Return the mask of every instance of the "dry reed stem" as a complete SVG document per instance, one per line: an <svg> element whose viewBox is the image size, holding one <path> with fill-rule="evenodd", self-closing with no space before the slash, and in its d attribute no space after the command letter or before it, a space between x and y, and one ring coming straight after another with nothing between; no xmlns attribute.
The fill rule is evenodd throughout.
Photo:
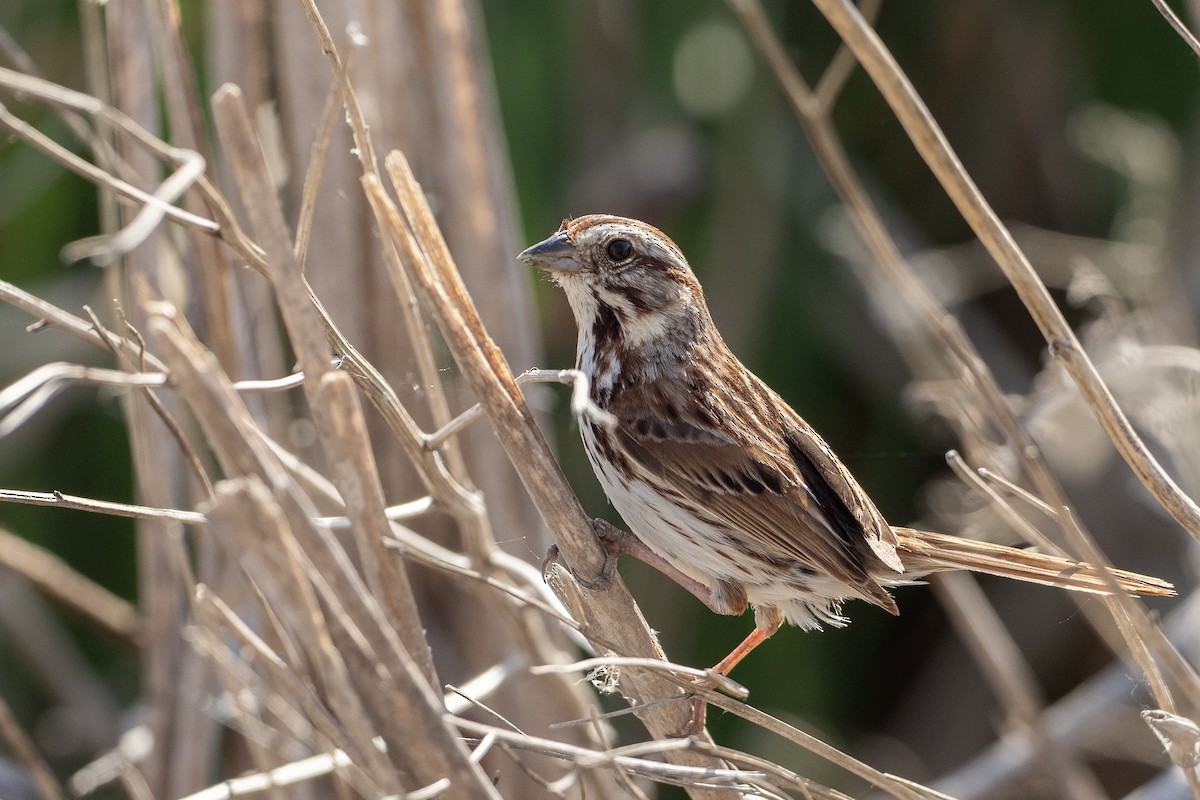
<svg viewBox="0 0 1200 800"><path fill-rule="evenodd" d="M106 348L108 341L117 341L125 354L143 357L147 365L158 371L166 370L161 361L152 355L147 353L133 340L117 336L110 331L101 336L93 324L21 289L9 282L0 280L0 300L26 312L38 320L28 330L37 330L48 327L63 331L87 343L102 349Z"/></svg>
<svg viewBox="0 0 1200 800"><path fill-rule="evenodd" d="M303 492L322 492L349 512L337 523L351 526L360 537L362 562L395 563L382 549L384 538L395 535L409 553L512 597L519 606L531 605L567 624L561 613L506 584L507 579L536 586L536 576L502 566L499 552L487 552L488 532L481 501L454 466L452 451L432 452L430 438L420 431L374 370L347 346L298 273L306 250L301 242L291 243L281 216L255 222L255 237L272 245L261 249L239 229L222 198L202 179L198 185L220 222L219 233L248 262L275 281L281 307L310 333L323 329L372 401L382 408L430 490L429 503L449 506L460 523L485 537L470 540L485 545L469 559L454 558L399 525L388 525L356 398L342 375L328 372L328 349L318 336L301 336L296 345L305 366L303 377L314 416L333 415L323 439L335 463L336 491L317 473L298 461L286 462L286 453L254 425L220 373L208 372L185 329L171 326L169 313L160 306L152 335L163 349L171 352L171 378L191 384L182 394L193 406L229 474L260 477L224 483L209 516L145 507L110 505L54 494L38 498L46 503L207 525L231 552L248 554L278 568L278 581L257 573L250 575L271 596L264 606L284 660L215 595L202 589L195 602L210 631L227 631L259 655L253 668L266 670L264 684L289 687L289 701L303 707L300 688L317 673L288 676L288 665L325 664L337 697L359 707L345 712L372 722L357 728L346 743L370 776L356 786L384 788L386 763L375 755L372 732L382 731L391 746L401 735L392 722L425 712L396 698L371 692L381 661L390 681L405 670L402 646L381 630L383 615L375 600L387 600L387 580L368 571L365 583L355 578L345 554L328 535L331 518L318 518ZM364 183L381 225L392 235L384 254L403 306L413 313L406 324L411 336L419 315L403 266L412 270L451 347L516 462L534 461L531 491L563 547L568 564L585 567L598 564L590 528L546 451L503 359L487 337L458 279L440 234L406 165L395 155L387 161L406 216L401 219L379 185L362 119L351 114L356 136L363 139ZM622 588L601 595L589 593L587 603L573 605L598 649L661 654ZM753 757L695 742L641 745L619 750L626 755L643 746L693 764L750 763ZM936 796L926 788L834 758L841 765L899 797ZM841 57L817 87L822 106L835 99L849 62ZM547 746L526 737L519 742L504 741L496 728L483 733L483 743L465 761L474 766L488 747ZM788 784L789 774L762 764L762 770L807 796L842 797L816 784ZM97 345L106 341L80 319L77 324L55 312L57 323ZM245 519L259 519L264 529L275 531L258 542L245 542ZM630 671L625 688L648 686L647 697L660 688L669 696L680 696L671 686L656 686ZM239 446L255 450L244 472L228 468L239 463L230 450ZM309 697L308 713L337 727L319 698ZM242 165L264 193L269 187L259 164ZM207 229L209 220L190 220L169 210L162 213L196 229ZM253 154L252 132L229 150ZM221 674L231 694L242 686L232 670ZM334 59L336 81L349 87L345 66ZM659 704L641 711L649 721L660 710L684 703ZM127 355L141 352L136 342L116 339ZM254 213L277 210L273 199L265 205L247 205ZM309 640L318 644L308 656L296 649ZM564 594L565 603L582 590L572 583ZM633 608L630 620L604 618ZM290 247L290 260L277 258L281 245ZM94 178L103 186L115 179L105 173ZM130 371L117 381L142 380ZM203 387L213 395L207 398L190 390ZM404 263L397 262L393 246L403 251ZM611 761L606 766L623 771L623 762ZM1012 666L996 680L1011 680ZM1153 639L1153 627L1137 635ZM823 744L820 754L839 753ZM505 581L488 574L499 568ZM313 170L323 160L314 153ZM353 105L352 90L342 96ZM222 413L236 421L221 423ZM697 789L697 795L718 794Z"/></svg>
<svg viewBox="0 0 1200 800"><path fill-rule="evenodd" d="M893 326L895 340L916 374L926 380L953 381L972 395L971 405L980 404L981 410L1003 435L1032 485L1056 505L1066 504L1065 495L1041 458L1038 449L1010 407L989 368L972 345L958 321L925 288L904 259L845 152L830 117L836 93L829 91L820 96L811 90L789 58L770 25L759 0L729 0L751 42L767 64L803 128L835 191L850 210L854 225L873 256L873 271L863 280L893 312L904 309L909 327ZM966 446L968 457L977 460L985 451L979 444L987 439L974 431L980 422L964 412L963 418L948 416ZM841 83L831 78L830 88Z"/></svg>
<svg viewBox="0 0 1200 800"><path fill-rule="evenodd" d="M497 545L482 497L468 480L464 458L456 440L448 442L435 453L428 447L427 438L408 419L398 432L415 465L423 469L422 479L457 522L468 554L479 572L499 580L506 577L500 563L508 557ZM449 408L429 336L408 277L403 268L394 244L384 241L382 255L397 298L434 426L442 427L450 422ZM348 62L342 60L319 11L311 1L303 5L322 50L326 54L346 112L363 176L379 177L374 148L356 92L349 78ZM535 619L504 603L496 609L507 632L536 659L548 658L558 650ZM388 406L385 417L399 405L389 387L381 391L382 379L370 365L360 359L355 364L362 369L360 384L379 408L381 402ZM583 704L578 691L563 681L550 684L565 706L580 711ZM327 317L328 336L339 353L351 352ZM368 197L380 229L386 228L377 202ZM356 45L357 37L351 33L351 43ZM399 408L400 415L407 415L406 409Z"/></svg>
<svg viewBox="0 0 1200 800"><path fill-rule="evenodd" d="M304 285L302 272L272 183L247 114L236 90L226 87L213 100L217 126L257 238L274 267L271 276L290 341L305 375L304 386L317 431L334 466L334 481L351 512L356 528L366 539L364 551L377 547L376 556L387 556L381 548L389 525L383 513L385 502L356 397L346 391L350 387L337 388L344 376L330 377L328 351L319 316ZM436 675L403 563L384 557L380 564L367 558L368 581L378 592L377 597L386 604L404 648L420 668L426 680L436 684ZM338 438L353 433L353 442ZM388 580L380 579L379 570Z"/></svg>
<svg viewBox="0 0 1200 800"><path fill-rule="evenodd" d="M0 696L0 736L20 764L29 775L42 800L66 800L66 795L61 785L48 765L39 754L31 739L21 728L6 701Z"/></svg>
<svg viewBox="0 0 1200 800"><path fill-rule="evenodd" d="M0 527L0 564L15 571L27 579L41 592L59 604L95 624L127 646L137 646L139 642L140 624L139 614L133 605L78 572L57 556ZM0 501L4 500L3 493L0 489Z"/></svg>
<svg viewBox="0 0 1200 800"><path fill-rule="evenodd" d="M1121 748L1111 753L1116 759L1148 760L1150 756L1160 754L1158 746L1153 754L1137 748L1137 731L1132 727L1144 727L1128 705L1131 701L1129 676L1123 664L1114 664L1088 680L1046 709L1042 716L1045 730L1053 740L1081 748L1096 749L1096 743L1106 741ZM973 761L940 780L938 784L954 795L968 800L993 796L1032 767L1041 755L1028 730L1012 730ZM1194 659L1200 651L1200 641L1197 637L1197 613L1200 609L1200 595L1194 594L1189 601L1168 616L1166 627L1188 656ZM1119 711L1128 710L1124 717Z"/></svg>
<svg viewBox="0 0 1200 800"><path fill-rule="evenodd" d="M345 554L329 533L311 525L313 514L306 497L290 489L285 473L258 441L248 412L212 360L208 359L170 307L152 303L151 333L181 390L186 395L227 474L257 476L275 489L273 495L287 521L288 539L277 546L280 551L295 552L296 564L310 564L291 583L304 586L311 579L321 603L329 605L331 627L310 626L324 677L336 691L335 705L344 724L357 728L357 747L349 749L357 763L374 766L370 773L386 787L393 779L374 749L373 738L378 732L389 744L389 750L423 786L447 774L463 779L455 788L464 796L491 797L493 791L484 775L467 761L468 755L441 720L441 703L392 629ZM378 697L382 669L389 691ZM314 619L319 617L314 600L305 604ZM278 611L288 607L283 597L271 606ZM361 703L370 696L376 704Z"/></svg>
<svg viewBox="0 0 1200 800"><path fill-rule="evenodd" d="M698 689L697 693L710 705L727 711L838 766L899 800L921 800L937 795L931 789L887 774L790 725L762 711L716 692Z"/></svg>
<svg viewBox="0 0 1200 800"><path fill-rule="evenodd" d="M1200 507L1178 487L1134 430L1028 260L974 184L921 99L884 44L848 0L813 0L861 63L897 117L912 142L969 225L1007 277L1046 340L1051 355L1059 361L1130 468L1156 499L1193 537L1200 541Z"/></svg>
<svg viewBox="0 0 1200 800"><path fill-rule="evenodd" d="M820 83L828 89L812 93L791 63L769 25L757 0L730 0L753 44L767 63L809 137L834 186L851 211L854 222L874 256L891 304L899 300L943 345L957 360L957 365L1000 430L1004 432L1027 475L1039 491L1059 505L1065 505L1065 497L1006 401L988 370L955 321L920 284L906 264L853 171L829 120L829 113L843 79L839 62L832 65ZM996 505L1004 519L1027 540L1044 545L1052 552L1061 550L964 467L954 453L948 458L962 478ZM1119 653L1124 649L1113 639L1109 626L1101 624L1096 606L1080 603L1089 620ZM930 369L928 352L918 342L910 360L919 374ZM966 415L955 423L966 442L972 441L972 428L980 422ZM902 350L908 353L907 331L895 331ZM947 610L952 614L964 612L948 604ZM1012 681L1016 673L1008 673L1003 680ZM986 659L980 664L988 672Z"/></svg>
<svg viewBox="0 0 1200 800"><path fill-rule="evenodd" d="M1047 733L1041 715L1045 703L1033 672L974 578L970 573L944 573L930 576L929 582L941 601L960 639L965 643L1006 713L1006 727L1026 729L1037 747L1049 773L1060 783L1064 798L1075 800L1104 800L1106 795L1096 778L1069 747L1053 740Z"/></svg>
<svg viewBox="0 0 1200 800"><path fill-rule="evenodd" d="M1200 41L1187 27L1165 0L1150 0L1153 4L1180 37L1196 55L1200 58Z"/></svg>
<svg viewBox="0 0 1200 800"><path fill-rule="evenodd" d="M365 189L388 223L386 234L397 245L464 376L468 379L511 460L569 564L591 576L606 562L602 549L526 406L510 369L483 327L420 190L402 154L393 151L385 163L406 215L403 221L373 176L364 176ZM618 579L608 591L590 593L584 616L584 634L602 649L614 642L624 655L663 658L663 654L628 592ZM687 703L648 706L639 716L655 738L662 739L683 730L688 716ZM683 696L677 687L659 677L632 673L620 690L635 703L662 698ZM711 760L683 750L667 755L685 765L718 768ZM724 796L721 791L693 787L688 789L695 797Z"/></svg>

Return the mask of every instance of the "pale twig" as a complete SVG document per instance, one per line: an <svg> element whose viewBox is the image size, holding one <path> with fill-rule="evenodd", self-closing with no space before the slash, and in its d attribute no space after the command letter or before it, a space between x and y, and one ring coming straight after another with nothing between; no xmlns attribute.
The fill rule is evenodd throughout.
<svg viewBox="0 0 1200 800"><path fill-rule="evenodd" d="M610 735L610 728L602 723L602 716L593 705L588 708L591 726L597 741L607 750L613 750ZM633 777L618 765L614 765L615 776L621 787L626 791L627 795L635 800L649 800L645 793L635 784ZM555 729L553 724L550 729Z"/></svg>
<svg viewBox="0 0 1200 800"><path fill-rule="evenodd" d="M696 767L649 760L643 757L616 753L620 751L604 752L528 735L517 734L510 731L459 717L452 717L452 723L464 731L482 736L495 733L496 738L514 747L564 759L585 769L608 768L618 764L629 772L661 782L684 786L700 783L712 786L734 787L748 779L761 779L763 773L731 769ZM692 744L686 739L668 739L643 744L637 749L640 754L667 754L692 749Z"/></svg>
<svg viewBox="0 0 1200 800"><path fill-rule="evenodd" d="M839 46L833 57L818 81L814 89L814 95L819 106L827 116L830 113L846 81L852 73L857 64L853 54L843 41ZM859 7L860 11L869 24L873 25L883 5L883 0L861 0Z"/></svg>
<svg viewBox="0 0 1200 800"><path fill-rule="evenodd" d="M951 450L946 453L946 461L958 477L970 488L984 497L1000 515L1002 519L1021 535L1024 540L1041 548L1050 553L1062 556L1064 551L1021 515L975 472L969 469L957 451Z"/></svg>
<svg viewBox="0 0 1200 800"><path fill-rule="evenodd" d="M1051 519L1057 520L1058 515L1056 510L1049 504L1029 491L985 467L980 467L976 471L980 478L995 484L1016 497L1021 499Z"/></svg>
<svg viewBox="0 0 1200 800"><path fill-rule="evenodd" d="M447 709L451 714L460 714L469 709L473 701L484 699L496 691L508 680L519 673L525 667L525 657L519 654L513 654L504 663L495 664L462 684L451 692L447 692L442 696Z"/></svg>
<svg viewBox="0 0 1200 800"><path fill-rule="evenodd" d="M515 599L521 607L534 608L549 616L572 630L580 630L582 626L568 614L557 600L542 599L538 591L530 594L515 586L502 582L471 567L472 560L467 556L448 551L433 542L412 533L404 538L391 538L386 544L402 552L408 557L427 566L484 584ZM530 584L526 588L533 588L538 584Z"/></svg>
<svg viewBox="0 0 1200 800"><path fill-rule="evenodd" d="M36 492L5 489L0 489L0 502L8 502L41 506L54 506L63 508L87 511L109 515L140 519L163 519L192 524L201 524L205 522L205 515L194 512L96 500L57 492Z"/></svg>
<svg viewBox="0 0 1200 800"><path fill-rule="evenodd" d="M76 797L86 796L107 784L122 778L123 774L133 769L133 765L145 759L152 753L154 746L152 734L147 725L135 725L121 734L116 747L104 753L76 771L69 780L69 787ZM130 795L139 799L142 795Z"/></svg>
<svg viewBox="0 0 1200 800"><path fill-rule="evenodd" d="M81 365L61 362L42 365L0 390L0 438L10 434L34 416L56 395L71 383L77 383L118 388L138 388L145 389L166 386L170 378L162 372L139 372ZM302 373L277 379L240 381L233 384L236 391L249 393L288 390L298 385L303 379ZM155 410L174 432L179 443L186 450L191 449L182 433L159 403L155 403ZM114 352L119 358L124 355L114 346ZM212 488L205 477L204 483ZM113 335L105 331L104 337Z"/></svg>
<svg viewBox="0 0 1200 800"><path fill-rule="evenodd" d="M102 349L106 349L106 341L93 324L54 305L6 281L0 280L0 300L24 311L37 319L35 330L40 330L44 324L67 333L87 343ZM108 336L115 336L123 351L133 355L139 354L142 350L137 343L123 337L119 337L109 331ZM146 362L157 371L165 371L165 367L159 359L146 353Z"/></svg>
<svg viewBox="0 0 1200 800"><path fill-rule="evenodd" d="M829 800L853 800L849 796L803 777L767 759L748 754L731 748L719 745L710 746L698 744L697 749L708 751L728 762L744 765L762 772L797 788L807 798L829 798ZM917 784L912 784L914 788L925 789Z"/></svg>
<svg viewBox="0 0 1200 800"><path fill-rule="evenodd" d="M289 786L328 775L351 764L349 757L342 751L338 750L331 753L320 754L286 764L262 773L245 775L231 779L186 796L180 800L229 800L236 797L259 793L276 786Z"/></svg>
<svg viewBox="0 0 1200 800"><path fill-rule="evenodd" d="M848 0L813 0L865 68L919 152L963 216L1010 281L1045 338L1051 355L1060 361L1116 447L1135 474L1160 503L1195 538L1200 539L1200 507L1182 491L1135 432L1038 275L961 164L939 126L887 48Z"/></svg>
<svg viewBox="0 0 1200 800"><path fill-rule="evenodd" d="M389 521L398 522L415 518L423 515L436 508L436 501L431 497L427 496L406 503L390 506L384 509L385 516ZM328 516L316 518L315 521L332 529L346 529L352 526L351 520L344 516Z"/></svg>
<svg viewBox="0 0 1200 800"><path fill-rule="evenodd" d="M218 92L213 105L218 131L230 155L230 163L254 231L274 268L270 276L289 338L305 377L304 388L322 444L333 465L333 478L352 518L368 585L376 592L372 597L385 606L391 618L387 624L421 672L421 678L432 684L437 677L403 562L385 557L383 540L388 531L382 489L358 399L348 374L330 371L327 342L322 334L322 319L305 284L283 214L240 91L226 85ZM407 670L410 662L402 658L393 666L397 673Z"/></svg>
<svg viewBox="0 0 1200 800"><path fill-rule="evenodd" d="M175 207L171 202L196 183L205 168L204 158L194 151L165 145L167 160L176 166L176 171L163 181L154 192L148 193L121 180L75 155L11 113L0 104L0 124L69 169L128 198L138 201L143 206L126 227L114 234L80 241L64 249L64 255L73 259L90 256L110 259L131 249L146 239L165 217L202 229L211 234L220 231L215 222ZM44 80L0 67L0 87L103 119L128 132L137 126L128 117L91 96L69 90Z"/></svg>
<svg viewBox="0 0 1200 800"><path fill-rule="evenodd" d="M589 672L599 669L607 669L625 667L652 669L679 676L688 676L702 681L716 689L732 697L743 700L749 695L749 690L727 676L715 672L711 669L699 669L656 659L608 656L587 659L567 664L551 664L530 666L530 672L534 674L547 674L581 672Z"/></svg>
<svg viewBox="0 0 1200 800"><path fill-rule="evenodd" d="M61 785L48 765L37 751L32 741L18 723L7 702L0 695L0 736L7 745L9 750L32 779L42 800L65 800L66 796Z"/></svg>
<svg viewBox="0 0 1200 800"><path fill-rule="evenodd" d="M203 489L205 496L212 496L213 484L198 453L189 440L182 427L150 387L142 387L141 396L162 423L179 448L184 460ZM125 317L123 308L118 304L115 309L138 346L136 367L131 356L123 351L116 336L108 331L91 308L85 304L84 310L116 361L131 372L135 369L144 372L146 351L144 340L140 333ZM188 566L183 559L183 567Z"/></svg>
<svg viewBox="0 0 1200 800"><path fill-rule="evenodd" d="M1139 698L1134 679L1125 663L1117 662L1089 678L1042 713L1042 727L1050 738L1076 748L1092 750L1120 761L1159 763L1162 749L1145 731L1132 706ZM938 782L939 787L951 795L968 800L1003 795L1009 785L1019 783L1041 754L1027 729L1009 731L975 758ZM1167 616L1165 627L1187 658L1194 659L1200 654L1200 593L1194 593L1187 601Z"/></svg>
<svg viewBox="0 0 1200 800"><path fill-rule="evenodd" d="M61 492L39 492L5 489L0 489L0 502L7 502L40 506L50 506L137 519L164 519L194 525L204 524L207 520L204 514L198 512L105 501L66 494ZM433 508L433 499L427 497L386 508L384 513L390 521L403 521L423 514ZM350 521L346 516L336 517L313 517L314 522L333 529L342 529L350 527Z"/></svg>
<svg viewBox="0 0 1200 800"><path fill-rule="evenodd" d="M971 573L940 573L930 577L930 583L957 632L1005 710L1009 725L1028 729L1039 750L1061 785L1063 796L1080 800L1103 800L1106 796L1093 775L1073 755L1071 750L1047 737L1040 716L1044 700L1033 672Z"/></svg>
<svg viewBox="0 0 1200 800"><path fill-rule="evenodd" d="M69 382L86 382L98 385L128 387L162 386L167 379L162 373L137 374L116 370L58 362L42 365L0 391L0 415L5 419L0 425L0 437L7 435L20 426L32 416Z"/></svg>
<svg viewBox="0 0 1200 800"><path fill-rule="evenodd" d="M585 373L575 369L553 370L530 369L515 378L518 386L537 383L561 383L572 387L571 408L573 415L578 419L587 419L611 429L617 425L615 417L602 409L590 400L590 383ZM425 437L425 447L436 451L451 437L457 434L484 415L483 405L477 403L461 413L443 427Z"/></svg>
<svg viewBox="0 0 1200 800"><path fill-rule="evenodd" d="M1131 654L1145 673L1147 681L1161 709L1178 714L1175 702L1164 678L1163 671L1170 675L1174 685L1186 698L1190 713L1200 714L1200 679L1190 661L1183 657L1167 637L1158 623L1135 598L1119 589L1111 572L1111 566L1092 540L1075 522L1075 515L1066 507L1059 511L1068 543L1076 549L1082 559L1093 565L1101 574L1108 585L1110 593L1101 598L1109 608Z"/></svg>
<svg viewBox="0 0 1200 800"><path fill-rule="evenodd" d="M865 780L872 785L900 800L921 800L933 791L922 787L917 791L907 782L903 782L851 756L811 735L768 714L738 701L715 692L697 689L696 693L708 704L728 711L786 740L791 742Z"/></svg>
<svg viewBox="0 0 1200 800"><path fill-rule="evenodd" d="M78 614L100 625L102 629L132 645L138 645L140 623L136 607L81 574L55 555L0 527L0 563L18 573L31 582L39 591ZM0 489L0 501L8 493Z"/></svg>
<svg viewBox="0 0 1200 800"><path fill-rule="evenodd" d="M1165 0L1151 0L1154 6L1183 40L1193 51L1195 55L1200 56L1200 41L1187 27Z"/></svg>

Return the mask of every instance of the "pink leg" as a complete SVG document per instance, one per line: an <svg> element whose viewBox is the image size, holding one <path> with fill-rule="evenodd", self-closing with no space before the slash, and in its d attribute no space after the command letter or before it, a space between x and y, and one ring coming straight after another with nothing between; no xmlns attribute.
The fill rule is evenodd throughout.
<svg viewBox="0 0 1200 800"><path fill-rule="evenodd" d="M588 580L575 575L576 580L586 587L597 591L605 589L611 584L619 555L630 555L658 570L684 588L716 613L730 614L728 602L724 605L717 603L708 587L678 569L652 550L638 538L602 519L597 518L592 521L594 533L607 549L609 556L601 573L596 579ZM772 636L781 626L783 619L781 614L778 618L770 620L767 630L757 627L748 637L712 669L716 673L726 675L757 646ZM695 735L704 730L707 704L701 698L694 698L691 717L683 735ZM557 546L552 546L543 563L543 573L558 554ZM732 613L739 613L745 609L745 598L742 594L738 609Z"/></svg>
<svg viewBox="0 0 1200 800"><path fill-rule="evenodd" d="M611 554L618 555L630 555L656 569L677 583L715 612L720 613L728 613L714 606L712 594L708 587L678 569L656 553L635 536L598 517L592 521L594 532Z"/></svg>
<svg viewBox="0 0 1200 800"><path fill-rule="evenodd" d="M781 618L767 631L757 627L730 653L711 669L721 675L728 675L730 671L754 649L775 634L783 623ZM706 715L707 703L701 698L697 697L693 701L692 714L685 731L685 735L696 735L703 731L706 721Z"/></svg>

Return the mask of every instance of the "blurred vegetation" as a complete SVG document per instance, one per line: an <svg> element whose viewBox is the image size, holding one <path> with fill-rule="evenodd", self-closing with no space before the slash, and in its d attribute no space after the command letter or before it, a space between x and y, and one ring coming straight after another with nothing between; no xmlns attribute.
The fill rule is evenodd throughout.
<svg viewBox="0 0 1200 800"><path fill-rule="evenodd" d="M828 246L835 199L781 96L744 41L727 7L712 0L565 2L558 0L489 0L481 5L527 242L545 237L564 216L603 211L638 216L658 225L681 246L707 288L714 316L737 352L826 436L894 522L925 514L923 486L943 469L948 433L911 415L905 392L908 376L891 343L878 331L856 279ZM1196 60L1147 1L886 3L877 25L1000 217L1071 234L1107 238L1127 197L1114 173L1081 155L1073 137L1079 114L1096 104L1112 105L1168 129L1186 153L1171 237L1181 262L1194 270L1196 243L1186 220L1195 214ZM900 592L901 620L858 603L849 629L811 635L787 629L737 671L757 706L821 728L836 743L886 733L904 687L931 649L948 647L942 615L922 588ZM97 231L95 190L16 141L0 139L0 276L71 308L103 301L102 274L93 266L60 262L61 245ZM0 486L130 501L129 460L117 403L103 392L74 388L0 445ZM866 177L896 237L912 251L961 243L971 238L870 83L859 72L848 83L834 115L847 149ZM0 524L60 554L86 574L128 597L135 591L130 526L125 520L0 504ZM643 604L673 659L687 663L713 663L750 629L750 619L716 618L658 576L625 563L635 597L665 600ZM0 23L53 81L84 89L75 6L66 0L11 0L0 5ZM1006 389L1025 392L1044 347L1007 288L970 299L973 329L1013 331L1023 369L998 365ZM770 4L776 27L802 71L815 81L839 42L813 7L796 1ZM0 693L12 701L32 730L46 732L37 676L0 638ZM556 288L536 282L547 346L543 367L569 365L574 355L574 324ZM9 343L0 359L0 386L43 362L36 337L25 337L22 315L0 308L0 341ZM564 413L554 417L562 460L589 511L602 514L607 507ZM75 629L102 676L129 692L136 659ZM919 755L925 768L936 774L988 742L986 729L971 729L956 741L956 751ZM1096 662L1081 648L1078 663L1038 664L1045 687L1068 687ZM193 42L203 35L203 2L182 2ZM70 140L48 112L39 109L31 119L61 142ZM737 739L736 721L712 715L717 740ZM61 752L71 766L91 755ZM102 359L81 349L75 360Z"/></svg>

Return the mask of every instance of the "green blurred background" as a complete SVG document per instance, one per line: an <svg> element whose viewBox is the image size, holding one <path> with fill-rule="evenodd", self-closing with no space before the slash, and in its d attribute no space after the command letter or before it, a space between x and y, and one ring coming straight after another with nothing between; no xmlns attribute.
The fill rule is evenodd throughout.
<svg viewBox="0 0 1200 800"><path fill-rule="evenodd" d="M943 452L954 444L944 428L910 414L907 369L871 316L862 289L829 244L837 203L780 94L743 39L727 6L709 1L486 0L481 7L527 242L544 239L564 216L606 211L643 218L664 230L682 247L706 288L714 316L735 351L821 431L894 523L923 515L923 486L944 469ZM1108 238L1127 197L1124 182L1080 153L1071 134L1079 113L1099 103L1126 110L1177 138L1184 154L1178 196L1165 217L1184 266L1193 250L1187 218L1193 210L1197 61L1148 2L1102 1L994 3L971 1L886 4L877 25L1000 217L1076 235ZM945 619L924 589L900 591L900 621L862 604L850 607L851 628L814 634L785 630L737 670L756 705L819 730L837 743L862 742L889 731L900 693L932 648L945 646ZM64 265L57 254L64 243L98 232L94 189L11 138L0 139L0 276L70 309L100 301L101 272L86 264ZM130 501L129 461L118 402L107 392L73 388L0 445L0 486ZM848 82L834 115L844 142L902 247L915 250L958 244L971 237L868 80L858 72ZM120 519L0 504L0 524L62 555L84 573L129 598L135 594L131 525ZM751 620L715 617L660 577L626 563L622 569L674 660L713 664L750 630ZM84 89L75 4L61 0L8 0L0 5L0 22L51 79ZM979 331L1004 331L1008 361L995 365L1005 390L1025 393L1042 356L1041 340L1007 288L974 296L966 308ZM36 666L22 661L0 638L0 691L63 761L77 765L88 753L45 704ZM814 8L800 1L769 4L776 29L804 74L814 82L837 48L837 39ZM23 333L24 315L0 308L0 385L8 383L49 358L64 359L61 337L51 345ZM514 366L566 366L574 360L574 325L555 287L532 277L542 314L546 363ZM127 703L136 699L136 658L79 627L71 626L99 673ZM588 511L601 515L607 508L566 414L554 419L562 460ZM987 743L987 729L971 728L942 753L919 755L924 768L937 774ZM1096 666L1085 656L1039 674L1050 696L1059 693ZM195 53L203 53L203 3L181 2ZM16 110L62 141L70 141L47 110L16 105ZM740 723L714 713L711 722L718 741L738 741ZM103 364L100 354L78 347L69 360Z"/></svg>

